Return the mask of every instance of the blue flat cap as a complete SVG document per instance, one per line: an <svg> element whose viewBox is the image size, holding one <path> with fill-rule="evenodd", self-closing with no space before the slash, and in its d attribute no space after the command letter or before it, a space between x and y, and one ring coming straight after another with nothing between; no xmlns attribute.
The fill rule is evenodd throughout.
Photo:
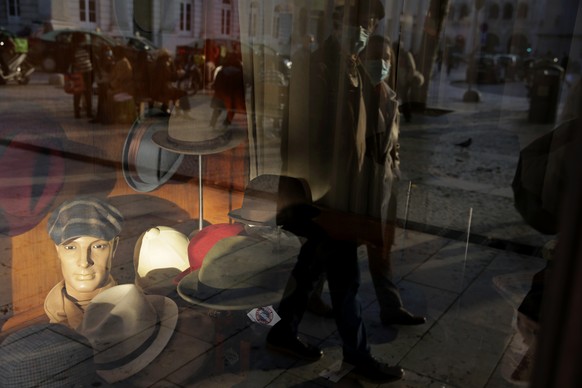
<svg viewBox="0 0 582 388"><path fill-rule="evenodd" d="M85 198L79 198L62 203L59 207L52 212L47 225L48 233L52 240L58 245L82 236L90 236L109 241L119 235L122 227L123 217L119 210L108 203L98 198L87 197Z"/></svg>

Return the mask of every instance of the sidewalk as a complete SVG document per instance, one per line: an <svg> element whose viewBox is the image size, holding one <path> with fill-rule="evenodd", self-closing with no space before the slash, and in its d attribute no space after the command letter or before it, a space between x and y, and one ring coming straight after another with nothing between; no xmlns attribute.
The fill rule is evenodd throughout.
<svg viewBox="0 0 582 388"><path fill-rule="evenodd" d="M402 224L406 223L415 229L451 236L466 232L469 228L474 239L496 246L518 246L530 252L535 251L545 243L548 239L525 224L513 206L513 193L511 187L517 165L520 150L537 137L552 129L553 124L532 124L527 121L529 106L525 86L519 82L494 85L472 85L472 89L481 91L481 101L477 103L463 102L463 95L469 88L464 81L464 67L459 67L448 76L443 72L431 78L427 107L450 111L439 115L414 115L410 123L401 121L400 149L402 177L400 184L398 216ZM465 148L455 145L471 138L471 145Z"/></svg>
<svg viewBox="0 0 582 388"><path fill-rule="evenodd" d="M362 280L360 292L368 334L374 355L385 362L402 365L406 372L405 380L388 385L394 387L482 387L499 388L515 386L507 380L521 359L523 347L513 328L514 312L529 287L531 275L544 265L543 260L476 245L411 231L398 230L393 256L403 298L407 307L416 313L426 315L429 321L424 325L413 327L384 327L379 323L378 308L364 253L360 257ZM244 312L212 312L186 303L177 298L182 317L197 317L197 326L177 331L168 346L174 350L169 355L165 352L141 372L118 386L161 387L199 387L218 386L268 387L375 386L356 381L348 375L335 384L321 376L322 372L336 367L341 358L341 345L334 321L306 314L300 329L305 339L322 347L325 355L320 361L309 364L265 350L265 339L269 328L250 321Z"/></svg>

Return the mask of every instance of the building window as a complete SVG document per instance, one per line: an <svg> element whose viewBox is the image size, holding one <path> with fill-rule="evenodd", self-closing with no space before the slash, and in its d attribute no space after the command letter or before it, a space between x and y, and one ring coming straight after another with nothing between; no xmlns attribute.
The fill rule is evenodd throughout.
<svg viewBox="0 0 582 388"><path fill-rule="evenodd" d="M521 19L525 19L527 18L528 10L528 5L525 3L519 3L517 9L517 18Z"/></svg>
<svg viewBox="0 0 582 388"><path fill-rule="evenodd" d="M289 39L291 34L292 24L292 15L289 13L279 13L275 20L276 24L276 29L274 30L274 34L276 38L283 40Z"/></svg>
<svg viewBox="0 0 582 388"><path fill-rule="evenodd" d="M448 12L448 20L450 21L454 21L455 19L455 9L454 5L451 5Z"/></svg>
<svg viewBox="0 0 582 388"><path fill-rule="evenodd" d="M491 4L489 7L488 19L497 19L499 16L499 6L496 4Z"/></svg>
<svg viewBox="0 0 582 388"><path fill-rule="evenodd" d="M180 5L180 31L191 31L192 29L192 4L188 2L181 2Z"/></svg>
<svg viewBox="0 0 582 388"><path fill-rule="evenodd" d="M221 33L224 35L230 35L231 31L231 10L229 9L223 8L221 11Z"/></svg>
<svg viewBox="0 0 582 388"><path fill-rule="evenodd" d="M18 0L8 0L8 5L7 3L8 9L8 16L11 18L19 18L21 13L20 6L20 1Z"/></svg>
<svg viewBox="0 0 582 388"><path fill-rule="evenodd" d="M249 36L253 37L258 35L257 34L257 30L258 18L259 8L257 3L253 2L252 4L251 2L251 8L249 18Z"/></svg>
<svg viewBox="0 0 582 388"><path fill-rule="evenodd" d="M467 5L468 4L462 3L459 10L459 20L461 20L469 16L469 9Z"/></svg>
<svg viewBox="0 0 582 388"><path fill-rule="evenodd" d="M511 20L513 17L513 5L509 3L507 3L504 5L503 12L503 19L506 20Z"/></svg>
<svg viewBox="0 0 582 388"><path fill-rule="evenodd" d="M86 23L96 23L96 0L80 0L79 3L80 17L80 21Z"/></svg>

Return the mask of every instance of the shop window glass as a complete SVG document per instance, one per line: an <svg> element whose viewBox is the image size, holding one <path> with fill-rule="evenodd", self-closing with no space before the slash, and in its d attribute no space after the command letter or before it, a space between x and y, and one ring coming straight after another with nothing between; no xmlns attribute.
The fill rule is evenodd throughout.
<svg viewBox="0 0 582 388"><path fill-rule="evenodd" d="M451 2L448 16L432 2L418 2L414 7L383 1L385 13L366 14L349 6L366 2L248 0L127 2L79 0L70 11L55 2L52 15L30 15L30 20L43 20L55 41L29 39L28 59L35 71L7 77L3 67L0 92L0 287L0 366L19 351L4 355L5 337L35 323L64 318L78 329L89 327L85 313L137 298L117 317L104 310L104 318L123 319L132 307L147 304L130 323L153 322L143 336L132 337L133 350L153 357L107 376L129 386L148 387L162 380L176 386L238 385L261 386L329 385L324 370L339 368L343 360L357 367L345 375L329 372L344 385L353 386L376 364L360 365L344 342L355 338L378 359L403 366L417 384L486 387L528 384L537 357L554 355L536 341L554 337L539 320L545 306L560 307L567 298L549 299L547 289L570 284L551 278L564 275L565 249L557 240L575 241L581 231L564 223L581 202L571 196L580 164L570 161L570 154L581 155L578 144L580 104L580 15L565 2L541 6L539 20L524 1L515 5L516 26L496 22L514 18L513 2L488 3L475 14L475 2ZM320 354L295 342L296 334L321 347L327 358L306 368L289 356L272 353L290 342L265 346L274 319L288 320L282 300L285 289L312 295L298 333L292 327L289 341L314 360ZM102 205L115 232L78 240L75 228L53 227L55 210L71 199L87 200L88 195L111 203L120 214ZM147 34L149 44L108 48L110 31L123 31L139 42ZM78 48L72 34L57 34L63 25L87 32L85 52ZM85 211L74 222L96 229L104 214ZM9 16L38 12L15 1L6 2ZM66 288L86 285L98 277L91 269L98 265L104 278L88 293ZM95 306L110 290L127 292L126 298ZM288 182L295 182L301 195L278 198ZM343 320L347 316L367 329L352 333ZM317 272L299 279L298 261ZM49 373L41 382L77 376ZM56 360L50 346L43 346L51 365ZM561 356L559 366L580 364ZM70 94L64 91L65 73L68 86L80 88ZM16 32L27 25L18 21L10 25ZM70 266L84 267L77 272L63 273ZM17 37L2 29L2 40ZM136 354L130 351L118 358L125 361ZM569 328L556 325L567 338ZM117 369L113 362L96 366Z"/></svg>

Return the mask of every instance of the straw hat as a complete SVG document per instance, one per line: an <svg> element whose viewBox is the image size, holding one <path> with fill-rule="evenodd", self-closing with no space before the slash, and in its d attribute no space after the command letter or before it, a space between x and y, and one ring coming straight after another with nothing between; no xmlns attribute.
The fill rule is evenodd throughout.
<svg viewBox="0 0 582 388"><path fill-rule="evenodd" d="M104 382L95 374L95 366L93 362L93 351L87 339L65 325L48 323L33 325L17 331L7 337L0 346L0 386L5 387L12 387L16 388L37 386L61 388L67 386L100 386Z"/></svg>
<svg viewBox="0 0 582 388"><path fill-rule="evenodd" d="M170 299L163 296L153 295L146 295L133 283L116 286L104 291L95 297L86 309L82 323L77 330L87 338L93 346L95 363L98 374L108 382L112 383L123 380L137 373L153 361L163 350L173 334L178 318L178 309L176 304Z"/></svg>
<svg viewBox="0 0 582 388"><path fill-rule="evenodd" d="M290 247L280 248L271 241L249 236L240 235L222 238L209 251L205 257L200 268L185 276L179 283L177 289L179 295L188 302L219 310L241 310L264 306L280 301L282 294L299 251L298 247Z"/></svg>

